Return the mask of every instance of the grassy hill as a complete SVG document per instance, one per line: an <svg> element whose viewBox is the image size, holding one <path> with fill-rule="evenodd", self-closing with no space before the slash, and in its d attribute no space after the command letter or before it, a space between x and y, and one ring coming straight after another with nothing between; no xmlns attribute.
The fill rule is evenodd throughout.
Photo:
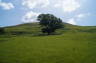
<svg viewBox="0 0 96 63"><path fill-rule="evenodd" d="M18 35L24 35L22 34L26 35L24 34L29 35L31 35L29 34L34 35L43 34L41 32L41 28L39 24L37 23L28 23L26 24L22 24L14 26L5 27L5 32L6 30L7 34ZM55 32L58 34L69 33L76 32L74 33L79 32L84 32L95 33L96 31L96 26L79 26L73 25L66 23L64 23L64 28L60 29Z"/></svg>
<svg viewBox="0 0 96 63"><path fill-rule="evenodd" d="M39 27L38 23L28 23L26 24L22 24L14 26L6 27L5 28L6 33L4 35L0 35L0 63L96 63L96 31L96 26L77 26L65 23L64 24L65 28L61 29L56 31L57 34L61 34L59 35L42 36L38 36L39 34L43 34L40 31L40 25Z"/></svg>

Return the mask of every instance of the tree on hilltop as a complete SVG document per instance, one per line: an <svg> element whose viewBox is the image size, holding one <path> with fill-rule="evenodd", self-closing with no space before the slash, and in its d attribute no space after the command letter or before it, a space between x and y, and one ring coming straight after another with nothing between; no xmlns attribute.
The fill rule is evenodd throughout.
<svg viewBox="0 0 96 63"><path fill-rule="evenodd" d="M37 19L39 21L41 22L39 22L42 27L42 31L43 33L47 33L49 35L53 33L58 29L63 28L63 23L61 19L56 17L57 16L55 16L51 14L40 14Z"/></svg>

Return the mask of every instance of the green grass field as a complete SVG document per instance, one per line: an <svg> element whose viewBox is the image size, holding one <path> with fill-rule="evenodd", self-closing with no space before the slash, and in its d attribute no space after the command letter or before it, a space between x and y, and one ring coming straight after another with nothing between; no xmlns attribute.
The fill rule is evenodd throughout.
<svg viewBox="0 0 96 63"><path fill-rule="evenodd" d="M57 35L43 36L34 36L32 35L40 32L39 31L39 28L37 24L34 29L34 25L32 29L31 30L31 25L27 26L29 25L21 25L23 26L10 27L6 28L7 33L8 31L8 36L7 34L3 35L0 36L0 63L96 63L96 34L95 30L96 32L96 28L95 26L93 27L83 27L68 25L66 25L66 30L62 29L63 30L56 31L62 33L61 35ZM15 29L15 33L17 31L22 31L26 32L29 34L14 35L10 35L10 32L14 31ZM34 34L32 34L31 33L32 32ZM31 32L30 33L29 33L27 32ZM29 30L26 30L27 29Z"/></svg>

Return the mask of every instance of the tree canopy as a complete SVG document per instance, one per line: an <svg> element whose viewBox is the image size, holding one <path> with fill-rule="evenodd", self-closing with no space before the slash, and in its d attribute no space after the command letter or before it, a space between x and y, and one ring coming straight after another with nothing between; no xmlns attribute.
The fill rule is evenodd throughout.
<svg viewBox="0 0 96 63"><path fill-rule="evenodd" d="M63 23L61 19L56 17L57 16L55 16L51 14L40 14L37 19L39 21L41 22L39 22L42 27L42 32L44 33L48 33L48 35L49 35L55 32L56 29L59 29L63 27Z"/></svg>

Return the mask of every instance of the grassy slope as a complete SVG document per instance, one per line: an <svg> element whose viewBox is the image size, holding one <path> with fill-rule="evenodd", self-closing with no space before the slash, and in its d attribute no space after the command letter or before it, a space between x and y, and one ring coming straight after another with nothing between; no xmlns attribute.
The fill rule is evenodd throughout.
<svg viewBox="0 0 96 63"><path fill-rule="evenodd" d="M23 24L15 26L7 27L5 28L7 32L9 32L16 31L16 32L20 31L24 32L28 32L32 34L33 33L34 34L35 33L39 33L40 31L40 27L38 23L26 23L28 24ZM82 26L77 26L65 23L64 24L64 29L60 30L63 31L64 34L64 31L69 32L96 32L96 26L84 26L86 27Z"/></svg>
<svg viewBox="0 0 96 63"><path fill-rule="evenodd" d="M60 35L48 36L34 36L36 37L29 35L31 36L27 35L22 35L10 37L8 36L0 36L0 63L96 63L96 34L95 30L96 32L96 27L85 27L75 26L67 24L66 25L66 31L64 31L64 29L57 31L59 32L61 31L65 34ZM24 24L22 25L17 26L13 27L10 27L6 28L6 30L7 32L18 31L30 32L31 31L34 35L37 31L39 34L39 29L40 29L38 25L34 24L36 25L30 24Z"/></svg>

